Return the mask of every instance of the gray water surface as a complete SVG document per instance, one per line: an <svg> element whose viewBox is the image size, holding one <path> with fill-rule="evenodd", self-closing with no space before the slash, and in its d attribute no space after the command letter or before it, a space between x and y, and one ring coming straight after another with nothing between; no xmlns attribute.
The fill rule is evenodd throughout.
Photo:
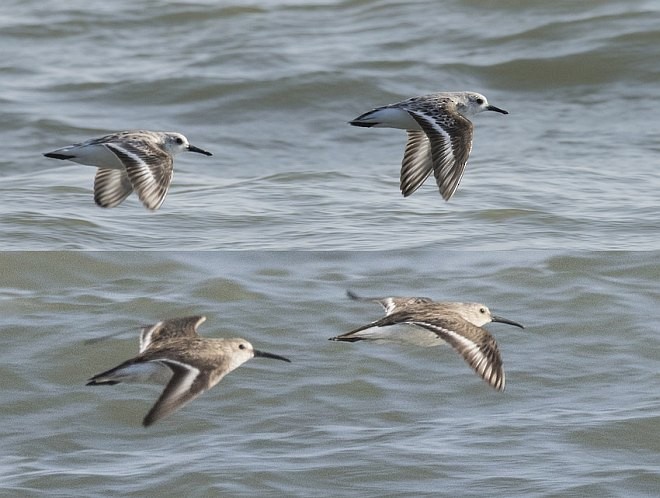
<svg viewBox="0 0 660 498"><path fill-rule="evenodd" d="M49 495L232 496L655 496L660 488L658 414L658 252L470 252L401 251L358 253L253 253L0 253L4 274L0 300L3 395L0 448L0 485L8 496ZM209 317L199 332L210 337L244 337L261 349L290 357L292 364L255 359L230 374L218 386L148 430L139 424L160 391L148 385L84 386L87 378L136 354L138 327L164 318L199 313ZM525 324L525 330L500 324L488 325L499 344L508 381L504 393L493 391L451 349L336 343L327 338L382 316L377 304L352 302L344 295L347 287L365 295L424 295L439 299L485 302L495 312ZM118 333L113 337L89 345L86 341Z"/></svg>
<svg viewBox="0 0 660 498"><path fill-rule="evenodd" d="M354 0L190 1L6 0L0 18L3 159L0 163L0 364L0 493L4 496L358 496L654 497L660 495L659 216L658 133L660 4L649 0L603 0L532 2ZM147 431L139 423L160 392L155 386L86 387L85 379L136 354L139 327L167 317L207 314L201 333L210 337L244 337L259 348L292 358L292 364L253 359L200 398ZM444 300L478 301L527 327L487 326L498 340L508 379L505 393L491 391L451 349L333 343L326 339L382 316L378 306L346 299L347 287L365 295L422 295ZM400 197L398 181L406 134L400 130L354 128L346 122L373 107L440 90L476 90L510 114L485 113L475 117L474 147L461 185L449 204L442 201L432 180L409 198ZM133 195L115 210L97 208L92 197L93 168L44 158L43 152L114 131L137 128L178 131L215 156L183 154L176 159L173 185L160 211L148 213Z"/></svg>
<svg viewBox="0 0 660 498"><path fill-rule="evenodd" d="M420 247L499 249L658 249L658 156L660 47L660 5L654 1L623 0L534 2L436 1L373 1L131 2L10 0L0 21L0 43L5 52L0 79L4 160L0 164L0 227L4 249L388 249ZM511 114L486 113L475 117L474 149L460 188L449 204L442 201L432 180L407 200L397 190L406 133L400 130L354 128L346 122L371 108L414 96L442 90L476 90ZM93 168L45 158L42 152L114 131L137 128L182 131L191 142L216 154L211 158L188 153L177 158L172 188L159 213L148 213L133 196L117 209L99 209L92 200Z"/></svg>

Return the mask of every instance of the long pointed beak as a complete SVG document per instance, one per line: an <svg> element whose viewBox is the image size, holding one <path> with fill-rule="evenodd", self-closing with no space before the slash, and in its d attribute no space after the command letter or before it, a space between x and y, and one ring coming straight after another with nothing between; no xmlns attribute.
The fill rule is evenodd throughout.
<svg viewBox="0 0 660 498"><path fill-rule="evenodd" d="M491 319L493 322L497 322L504 323L518 327L522 329L526 328L521 324L516 322L499 316L493 315L491 315Z"/></svg>
<svg viewBox="0 0 660 498"><path fill-rule="evenodd" d="M188 148L187 149L188 151L193 152L200 153L208 156L212 156L212 153L197 147L189 144Z"/></svg>
<svg viewBox="0 0 660 498"><path fill-rule="evenodd" d="M492 111L498 112L504 114L508 114L508 111L502 109L491 105L488 105L486 108L487 110Z"/></svg>
<svg viewBox="0 0 660 498"><path fill-rule="evenodd" d="M254 350L254 355L255 357L259 357L275 359L284 361L288 362L292 362L290 360L284 357L271 353L261 351L257 350Z"/></svg>

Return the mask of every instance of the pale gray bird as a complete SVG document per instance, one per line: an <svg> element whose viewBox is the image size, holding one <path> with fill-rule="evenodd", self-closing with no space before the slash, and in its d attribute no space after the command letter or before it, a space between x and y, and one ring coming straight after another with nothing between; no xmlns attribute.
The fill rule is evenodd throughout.
<svg viewBox="0 0 660 498"><path fill-rule="evenodd" d="M86 385L112 385L122 382L156 382L167 383L161 395L143 419L143 426L148 426L177 410L217 384L224 376L244 363L254 357L270 358L290 362L287 358L278 355L257 350L247 341L241 338L219 339L209 339L199 336L197 329L207 318L203 316L191 316L161 321L154 325L143 328L140 337L139 355L111 369L98 374L89 379Z"/></svg>
<svg viewBox="0 0 660 498"><path fill-rule="evenodd" d="M492 314L486 305L477 303L437 302L421 297L409 297L361 298L349 291L348 295L353 299L377 301L386 309L386 316L380 319L330 339L336 341L354 342L363 340L372 341L406 342L424 346L434 346L446 343L450 344L478 374L490 385L498 391L505 390L505 376L502 362L496 339L482 326L491 322L500 322L524 328L520 323ZM408 325L404 329L397 325Z"/></svg>
<svg viewBox="0 0 660 498"><path fill-rule="evenodd" d="M185 136L179 133L141 130L134 130L115 133L58 149L43 155L47 157L71 161L81 164L98 167L94 183L94 199L97 205L108 208L118 206L134 190L145 207L151 210L156 210L162 205L172 180L174 156L183 151L195 152L210 156L211 153L190 144Z"/></svg>
<svg viewBox="0 0 660 498"><path fill-rule="evenodd" d="M404 101L374 109L354 119L350 124L361 127L385 127L403 129L407 131L408 139L402 163L400 186L402 194L406 197L417 191L433 170L441 196L447 201L454 195L462 177L472 148L473 126L469 118L483 111L493 111L508 115L505 110L488 104L487 98L477 92L445 92L410 98Z"/></svg>

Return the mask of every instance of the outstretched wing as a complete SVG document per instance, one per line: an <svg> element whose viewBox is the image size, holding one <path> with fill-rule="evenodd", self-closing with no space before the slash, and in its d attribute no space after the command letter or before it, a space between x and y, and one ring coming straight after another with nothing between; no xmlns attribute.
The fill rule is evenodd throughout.
<svg viewBox="0 0 660 498"><path fill-rule="evenodd" d="M380 319L359 327L348 332L335 337L329 339L335 341L354 342L367 339L366 338L358 333L372 328L385 327L402 323L406 323L406 321L399 318L402 316L409 316L408 312L394 312Z"/></svg>
<svg viewBox="0 0 660 498"><path fill-rule="evenodd" d="M151 326L147 326L141 329L139 352L142 353L156 343L166 340L185 337L190 338L199 336L197 329L200 325L206 321L206 316L190 316L188 317L177 318L161 321Z"/></svg>
<svg viewBox="0 0 660 498"><path fill-rule="evenodd" d="M155 145L139 141L126 142L117 143L106 143L106 147L115 154L125 167L129 180L144 206L152 210L157 210L161 205L166 195L173 176L173 157Z"/></svg>
<svg viewBox="0 0 660 498"><path fill-rule="evenodd" d="M406 145L402 162L400 177L400 189L404 197L410 196L423 184L433 170L433 163L431 142L423 131L417 130L407 130L408 139Z"/></svg>
<svg viewBox="0 0 660 498"><path fill-rule="evenodd" d="M197 397L209 388L208 378L201 370L189 364L169 359L153 360L164 364L172 370L173 375L158 399L143 419L143 425L147 427L164 417L179 409Z"/></svg>
<svg viewBox="0 0 660 498"><path fill-rule="evenodd" d="M456 315L434 319L425 319L413 318L405 322L420 327L435 333L456 350L478 375L482 377L490 386L499 391L505 390L505 377L502 361L497 343L494 337L484 329L476 326Z"/></svg>
<svg viewBox="0 0 660 498"><path fill-rule="evenodd" d="M460 115L451 118L445 114L427 113L418 112L408 109L409 113L418 123L428 139L430 146L430 155L432 159L432 166L438 187L443 198L448 201L455 192L463 175L472 146L473 126L469 120ZM426 150L429 146L423 148L420 140L420 144L415 150L419 155L423 152L428 155ZM412 140L409 136L409 146Z"/></svg>
<svg viewBox="0 0 660 498"><path fill-rule="evenodd" d="M362 297L347 289L347 296L352 300L376 302L380 304L388 315L405 307L420 304L426 304L434 302L431 298L423 297Z"/></svg>
<svg viewBox="0 0 660 498"><path fill-rule="evenodd" d="M109 208L118 206L133 191L133 187L127 175L126 171L117 169L98 168L94 182L94 200L99 207Z"/></svg>

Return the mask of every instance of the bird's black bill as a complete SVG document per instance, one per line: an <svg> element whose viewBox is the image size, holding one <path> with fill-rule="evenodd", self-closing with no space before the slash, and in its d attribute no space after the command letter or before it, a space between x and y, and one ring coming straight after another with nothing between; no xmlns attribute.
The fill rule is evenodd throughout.
<svg viewBox="0 0 660 498"><path fill-rule="evenodd" d="M520 328L522 329L526 328L523 325L516 322L499 316L493 315L492 314L491 319L493 322L497 322L509 324Z"/></svg>
<svg viewBox="0 0 660 498"><path fill-rule="evenodd" d="M254 355L255 357L259 357L275 359L284 361L288 362L292 362L290 360L284 357L271 353L255 350L254 351Z"/></svg>
<svg viewBox="0 0 660 498"><path fill-rule="evenodd" d="M212 156L212 153L192 145L189 145L187 150L193 152L200 153L208 156Z"/></svg>
<svg viewBox="0 0 660 498"><path fill-rule="evenodd" d="M493 111L498 112L504 114L508 114L508 111L502 109L491 105L488 105L486 109L490 111Z"/></svg>

